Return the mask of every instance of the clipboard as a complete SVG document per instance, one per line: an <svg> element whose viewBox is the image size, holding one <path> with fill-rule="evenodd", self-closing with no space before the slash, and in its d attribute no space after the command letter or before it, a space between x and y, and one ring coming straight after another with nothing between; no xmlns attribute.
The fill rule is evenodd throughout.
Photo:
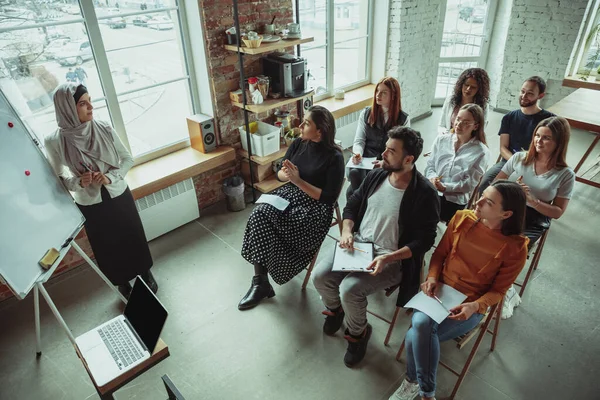
<svg viewBox="0 0 600 400"><path fill-rule="evenodd" d="M341 272L365 272L369 273L373 271L367 269L367 268L374 258L374 243L364 243L354 242L354 248L356 249L351 252L349 250L340 248L338 244L335 249L332 271Z"/></svg>

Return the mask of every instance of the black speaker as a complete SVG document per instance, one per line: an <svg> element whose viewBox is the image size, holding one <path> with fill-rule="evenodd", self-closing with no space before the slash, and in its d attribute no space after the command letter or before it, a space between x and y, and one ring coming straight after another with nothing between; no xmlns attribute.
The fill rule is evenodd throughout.
<svg viewBox="0 0 600 400"><path fill-rule="evenodd" d="M303 109L305 113L307 112L309 108L313 105L313 97L311 96L312 97L308 97L303 100Z"/></svg>

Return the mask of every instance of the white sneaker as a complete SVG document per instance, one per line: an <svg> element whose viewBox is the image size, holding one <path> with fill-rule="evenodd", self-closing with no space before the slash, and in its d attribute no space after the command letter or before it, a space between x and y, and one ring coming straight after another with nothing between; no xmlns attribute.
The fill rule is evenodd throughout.
<svg viewBox="0 0 600 400"><path fill-rule="evenodd" d="M505 295L501 317L502 319L506 319L510 318L513 314L513 309L519 305L520 305L522 300L512 285L507 291Z"/></svg>
<svg viewBox="0 0 600 400"><path fill-rule="evenodd" d="M413 400L419 393L419 387L418 383L411 383L405 378L400 386L388 400Z"/></svg>

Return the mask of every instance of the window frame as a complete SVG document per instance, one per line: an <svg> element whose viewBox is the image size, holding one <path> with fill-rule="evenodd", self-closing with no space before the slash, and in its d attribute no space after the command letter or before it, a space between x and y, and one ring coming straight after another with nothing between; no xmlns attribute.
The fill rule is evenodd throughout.
<svg viewBox="0 0 600 400"><path fill-rule="evenodd" d="M6 28L1 32L19 31L44 27L51 27L74 24L83 24L87 31L87 41L91 50L105 96L94 96L94 101L105 101L112 125L126 148L131 152L129 141L118 97L180 81L187 80L190 95L187 99L190 103L193 114L198 113L200 109L200 98L198 88L198 82L194 72L191 45L189 39L189 29L185 6L185 0L174 0L177 6L131 12L121 12L104 16L98 17L92 0L79 0L77 4L82 14L64 20L47 22L33 23L26 22L18 26ZM100 21L113 18L162 13L166 11L175 11L179 28L179 37L182 47L182 62L186 69L187 73L161 82L128 91L117 92L113 81L106 51L100 30ZM151 160L190 146L190 141L188 137L134 157L134 165L138 165ZM28 115L23 118L25 125L30 126L27 121ZM45 111L52 114L54 109ZM35 114L36 117L43 114Z"/></svg>
<svg viewBox="0 0 600 400"><path fill-rule="evenodd" d="M584 58L587 54L592 43L586 44L586 39L589 35L593 27L600 24L600 0L595 0L588 3L582 24L580 28L579 34L567 67L566 76L574 76L581 75L583 70L581 69ZM593 68L589 75L594 75Z"/></svg>
<svg viewBox="0 0 600 400"><path fill-rule="evenodd" d="M368 0L367 34L358 36L354 38L342 40L335 42L335 19L336 11L335 0L326 0L326 44L315 46L306 46L302 48L302 52L323 48L325 48L326 58L326 80L327 92L314 96L315 102L334 96L335 90L341 90L348 91L371 83L373 40L373 26L374 6L375 0ZM365 61L365 75L364 79L339 87L334 87L334 73L335 69L334 60L335 45L351 41L358 41L365 38L367 39L367 49Z"/></svg>

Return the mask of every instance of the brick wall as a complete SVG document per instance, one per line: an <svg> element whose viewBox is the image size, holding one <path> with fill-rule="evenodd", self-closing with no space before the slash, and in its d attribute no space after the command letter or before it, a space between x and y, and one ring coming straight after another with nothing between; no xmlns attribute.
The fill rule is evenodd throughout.
<svg viewBox="0 0 600 400"><path fill-rule="evenodd" d="M225 50L226 38L224 31L234 25L232 1L218 0L198 0L202 16L209 75L212 87L214 109L219 131L220 143L225 144L239 145L240 140L237 128L244 123L242 110L232 107L229 98L229 92L239 88L239 66L237 53ZM276 19L276 25L280 26L292 22L293 8L293 0L240 0L238 9L241 29L246 31L251 30L262 32L264 24L268 24L274 15ZM246 76L257 75L261 73L260 56L244 55L244 61ZM267 118L268 114L258 116L249 114L250 120L262 119Z"/></svg>
<svg viewBox="0 0 600 400"><path fill-rule="evenodd" d="M386 75L395 77L401 85L403 109L413 117L427 113L431 111L431 104L435 90L435 78L437 74L439 59L439 50L442 36L444 8L446 3L444 0L390 0L390 16L388 32Z"/></svg>
<svg viewBox="0 0 600 400"><path fill-rule="evenodd" d="M588 0L503 0L499 4L500 32L494 25L493 41L488 58L488 65L493 71L492 106L508 110L518 108L518 92L523 80L530 75L541 75L548 83L547 94L542 103L543 107L548 107L572 92L572 89L562 87L561 83L565 73L571 52L575 43ZM504 15L509 15L509 27L502 26L507 17ZM505 37L504 47L501 44Z"/></svg>

